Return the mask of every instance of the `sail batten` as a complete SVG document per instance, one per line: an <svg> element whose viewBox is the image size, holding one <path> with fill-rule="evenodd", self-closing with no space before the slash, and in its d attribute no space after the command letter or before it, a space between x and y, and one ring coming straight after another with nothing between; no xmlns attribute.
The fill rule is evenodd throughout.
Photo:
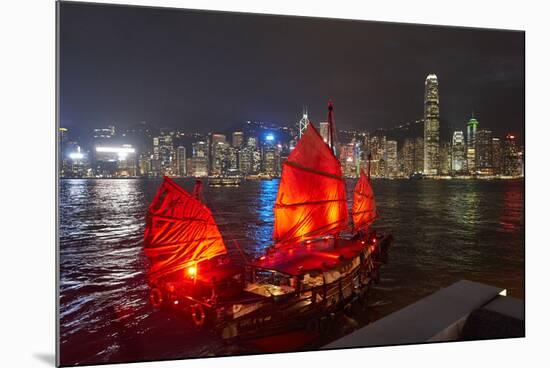
<svg viewBox="0 0 550 368"><path fill-rule="evenodd" d="M280 244L289 243L338 232L346 228L348 219L345 185L339 162L312 124L309 124L297 145L283 165L283 171L274 208L275 215L274 240Z"/></svg>
<svg viewBox="0 0 550 368"><path fill-rule="evenodd" d="M144 239L144 250L151 263L148 274L150 283L154 283L161 278L205 259L209 259L227 252L224 242L210 210L205 205L185 191L172 180L166 176L150 206L146 216L147 220Z"/></svg>
<svg viewBox="0 0 550 368"><path fill-rule="evenodd" d="M354 189L354 196L352 212L352 216L355 230L357 231L367 229L375 220L377 216L375 199L373 190L369 179L361 169L360 176Z"/></svg>

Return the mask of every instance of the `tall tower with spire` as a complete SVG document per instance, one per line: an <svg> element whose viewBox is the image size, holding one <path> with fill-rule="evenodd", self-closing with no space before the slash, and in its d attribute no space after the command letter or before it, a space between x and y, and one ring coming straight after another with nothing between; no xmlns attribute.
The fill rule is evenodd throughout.
<svg viewBox="0 0 550 368"><path fill-rule="evenodd" d="M303 114L301 119L299 122L299 138L301 138L307 127L310 122L308 118L308 115L307 106L304 106L303 109Z"/></svg>
<svg viewBox="0 0 550 368"><path fill-rule="evenodd" d="M475 156L476 158L476 143L477 129L479 122L475 119L473 111L470 119L467 123L467 170L471 173L475 173L476 169L477 170Z"/></svg>
<svg viewBox="0 0 550 368"><path fill-rule="evenodd" d="M424 113L424 175L438 175L439 159L439 137L440 125L439 102L439 88L437 76L434 74L429 74L426 79L425 84Z"/></svg>

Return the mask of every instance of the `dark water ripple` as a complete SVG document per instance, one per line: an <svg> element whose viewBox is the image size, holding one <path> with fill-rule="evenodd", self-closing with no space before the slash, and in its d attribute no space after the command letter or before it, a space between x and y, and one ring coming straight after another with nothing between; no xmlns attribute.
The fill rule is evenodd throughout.
<svg viewBox="0 0 550 368"><path fill-rule="evenodd" d="M148 291L145 278L146 260L142 253L145 210L161 180L74 180L61 180L60 195L60 322L62 364L115 362L217 355L231 353L218 339L203 332L196 332L185 319L152 311L147 301ZM375 180L373 184L381 217L375 226L393 233L395 240L390 256L390 262L383 271L381 284L374 289L369 318L373 321L458 280L465 278L507 288L510 295L524 298L524 181L427 181ZM257 256L270 243L273 227L273 205L278 187L278 180L247 182L239 188L205 188L204 196L234 257L239 257L233 242L237 241L246 252ZM177 180L185 189L192 190L193 180ZM350 200L354 181L348 181L348 191Z"/></svg>

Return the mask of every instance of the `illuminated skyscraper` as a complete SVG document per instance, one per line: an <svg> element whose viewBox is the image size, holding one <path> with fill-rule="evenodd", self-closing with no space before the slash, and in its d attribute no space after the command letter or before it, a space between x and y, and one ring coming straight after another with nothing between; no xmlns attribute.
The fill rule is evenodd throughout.
<svg viewBox="0 0 550 368"><path fill-rule="evenodd" d="M467 169L469 173L475 173L476 169L476 153L475 155L477 127L479 123L474 117L472 113L472 118L468 121L467 126Z"/></svg>
<svg viewBox="0 0 550 368"><path fill-rule="evenodd" d="M521 157L521 153L518 147L515 135L507 134L503 146L502 174L505 176L518 176L522 175L522 167L520 159Z"/></svg>
<svg viewBox="0 0 550 368"><path fill-rule="evenodd" d="M176 174L181 177L183 177L187 175L187 171L186 152L186 148L183 146L179 146L176 150Z"/></svg>
<svg viewBox="0 0 550 368"><path fill-rule="evenodd" d="M299 128L299 139L305 131L309 123L307 108L305 106L303 109L303 113L302 118L299 122L298 124Z"/></svg>
<svg viewBox="0 0 550 368"><path fill-rule="evenodd" d="M192 175L196 177L208 176L208 148L207 143L203 141L199 141L192 144L192 150L193 148L192 157Z"/></svg>
<svg viewBox="0 0 550 368"><path fill-rule="evenodd" d="M437 77L435 74L431 74L426 77L425 86L424 111L424 174L429 175L438 175L439 157L439 112L439 89Z"/></svg>
<svg viewBox="0 0 550 368"><path fill-rule="evenodd" d="M387 140L385 150L385 155L384 159L386 164L385 167L385 177L393 177L397 176L398 169L397 152L397 141Z"/></svg>
<svg viewBox="0 0 550 368"><path fill-rule="evenodd" d="M155 174L159 175L173 175L173 162L175 159L175 153L172 136L171 134L164 134L153 138L153 157L155 162L155 170L157 169L161 171Z"/></svg>
<svg viewBox="0 0 550 368"><path fill-rule="evenodd" d="M438 172L442 175L447 175L451 174L452 160L452 146L451 142L442 142L440 146L439 153L439 167Z"/></svg>
<svg viewBox="0 0 550 368"><path fill-rule="evenodd" d="M452 144L452 152L451 173L456 174L463 173L466 169L466 144L463 132L461 131L456 131L453 133Z"/></svg>
<svg viewBox="0 0 550 368"><path fill-rule="evenodd" d="M484 129L481 129L476 132L475 145L475 159L476 171L482 174L487 175L493 175L492 160L492 131Z"/></svg>
<svg viewBox="0 0 550 368"><path fill-rule="evenodd" d="M501 174L502 166L502 149L501 142L499 138L494 137L492 140L491 155L492 161L492 165L494 172L495 175L499 175Z"/></svg>
<svg viewBox="0 0 550 368"><path fill-rule="evenodd" d="M423 139L419 137L420 138L406 138L401 149L402 165L403 174L407 177L412 175L423 171L423 160L424 156L423 145Z"/></svg>

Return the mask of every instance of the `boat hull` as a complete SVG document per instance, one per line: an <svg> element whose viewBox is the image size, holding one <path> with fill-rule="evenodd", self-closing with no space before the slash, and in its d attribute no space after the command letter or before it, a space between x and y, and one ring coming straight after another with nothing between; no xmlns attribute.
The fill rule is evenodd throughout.
<svg viewBox="0 0 550 368"><path fill-rule="evenodd" d="M200 285L207 292L190 295L190 285L171 286L170 290L163 290L163 307L177 313L182 313L191 318L197 328L208 328L228 341L256 339L298 330L305 330L322 335L330 331L335 318L349 311L356 306L365 308L372 284L379 282L380 268L388 259L388 250L392 242L392 235L378 234L373 237L375 244L364 244L365 252L360 253L357 259L350 259L342 264L338 271L341 276L334 280L330 280L329 274L325 273L323 277L327 282L315 287L305 288L287 294L264 296L246 291L247 279L250 269L243 267L241 277L232 276L231 282L218 280L223 283L223 287L212 285ZM367 237L358 237L354 239L339 239L340 247L361 247ZM228 291L232 288L234 292L223 297L211 298L209 288ZM197 288L196 282L192 287Z"/></svg>

